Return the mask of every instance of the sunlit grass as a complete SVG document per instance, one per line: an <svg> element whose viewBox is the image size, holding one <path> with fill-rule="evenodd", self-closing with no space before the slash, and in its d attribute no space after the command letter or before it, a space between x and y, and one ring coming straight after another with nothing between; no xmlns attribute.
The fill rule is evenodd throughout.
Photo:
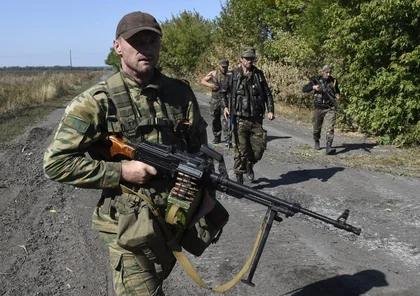
<svg viewBox="0 0 420 296"><path fill-rule="evenodd" d="M31 71L25 72L21 70L16 72L0 72L0 115L8 113L16 114L20 109L36 106L63 96L68 94L73 90L83 85L92 80L99 75L100 71L65 71L61 72L55 71L45 71L41 72Z"/></svg>
<svg viewBox="0 0 420 296"><path fill-rule="evenodd" d="M325 155L325 150L315 151L308 145L301 145L296 147L296 149L286 152L306 161L330 163L347 167L393 174L403 176L420 177L420 148L397 148L393 146L377 146L376 151L368 153L358 154L353 153L339 154L332 156Z"/></svg>
<svg viewBox="0 0 420 296"><path fill-rule="evenodd" d="M26 72L21 71L17 72L0 72L0 128L1 132L0 143L5 143L9 141L22 133L25 129L44 117L50 112L64 105L82 90L87 88L98 80L103 71L86 71L42 72L30 71Z"/></svg>

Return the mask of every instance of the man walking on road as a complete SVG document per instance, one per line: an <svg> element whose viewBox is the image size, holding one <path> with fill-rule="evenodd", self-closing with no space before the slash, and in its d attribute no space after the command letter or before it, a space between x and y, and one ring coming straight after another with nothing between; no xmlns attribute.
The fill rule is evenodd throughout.
<svg viewBox="0 0 420 296"><path fill-rule="evenodd" d="M202 144L207 144L206 124L199 111L197 100L188 84L180 80L167 77L156 68L160 52L162 31L160 26L154 17L149 14L138 11L126 15L121 19L117 27L114 43L114 49L121 59L120 71L103 82L96 85L77 96L66 109L53 141L44 155L44 170L48 178L59 182L85 188L102 189L102 195L93 214L93 227L99 231L101 239L108 247L113 276L114 289L118 295L163 295L162 282L170 273L176 261L157 226L147 228L154 232L148 234L146 242L129 249L123 246L118 238L131 224L132 220L127 220L134 211L141 217L142 225L154 220L144 218L152 215L147 205L141 207L146 201L159 207L159 213L164 217L168 196L175 180L155 178L157 172L155 168L142 162L134 160L123 160L117 157L110 159L98 153L99 149L109 147L108 136L115 135L126 141L135 143L143 139L153 142L173 146L178 149L192 153L197 152ZM180 122L188 122L185 132L176 132ZM86 152L90 154L91 158L85 156ZM128 192L123 188L129 188Z"/></svg>
<svg viewBox="0 0 420 296"><path fill-rule="evenodd" d="M329 65L324 65L321 71L321 76L312 78L310 82L303 87L303 92L309 92L314 91L314 105L312 117L313 128L314 150L320 150L320 140L322 125L325 118L326 128L326 154L330 155L334 154L336 150L332 148L332 145L334 137L334 128L336 120L336 114L335 105L332 100L338 100L340 97L340 91L338 86L338 82L335 78L331 76L332 70ZM328 92L333 93L334 97L332 99Z"/></svg>
<svg viewBox="0 0 420 296"><path fill-rule="evenodd" d="M217 144L221 142L222 131L223 129L223 135L225 139L225 144L226 146L230 145L228 130L228 125L224 117L222 117L222 112L219 95L219 91L221 86L228 71L229 64L229 60L221 60L217 69L210 72L204 77L201 80L201 84L211 89L210 112L213 119L212 122L212 130L214 137L213 143Z"/></svg>
<svg viewBox="0 0 420 296"><path fill-rule="evenodd" d="M235 144L234 171L238 182L243 184L243 174L247 172L247 177L250 182L254 181L254 175L253 166L261 159L266 148L267 133L262 126L266 108L268 112L267 117L272 121L275 117L273 96L262 71L255 67L256 54L254 47L245 47L241 49L240 66L232 71L232 74L226 77L225 81L219 93L224 114L226 121L230 117L234 119L234 125L233 132L235 139Z"/></svg>

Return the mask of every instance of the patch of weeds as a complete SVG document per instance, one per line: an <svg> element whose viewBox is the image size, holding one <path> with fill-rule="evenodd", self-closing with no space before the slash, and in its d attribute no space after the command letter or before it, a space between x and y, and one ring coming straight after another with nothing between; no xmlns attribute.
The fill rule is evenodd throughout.
<svg viewBox="0 0 420 296"><path fill-rule="evenodd" d="M345 154L340 154L333 156L329 156L325 155L324 151L314 151L308 144L298 146L297 149L288 152L295 156L310 161L325 163L332 163L343 166L371 171L375 171L380 172L403 176L420 177L420 148L398 148L391 146L384 146L373 152L366 154L355 154L351 153Z"/></svg>

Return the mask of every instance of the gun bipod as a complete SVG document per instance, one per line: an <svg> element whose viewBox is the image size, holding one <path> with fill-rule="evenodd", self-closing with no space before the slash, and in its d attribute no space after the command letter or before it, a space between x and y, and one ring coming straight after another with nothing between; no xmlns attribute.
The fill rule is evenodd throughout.
<svg viewBox="0 0 420 296"><path fill-rule="evenodd" d="M254 275L262 254L264 248L266 243L274 221L281 222L284 220L277 214L284 211L279 207L274 206L268 208L264 220L267 221L264 228L263 234L254 258L253 259L252 263L247 279L242 279L241 282L246 284L252 287L255 287L255 285L252 281Z"/></svg>

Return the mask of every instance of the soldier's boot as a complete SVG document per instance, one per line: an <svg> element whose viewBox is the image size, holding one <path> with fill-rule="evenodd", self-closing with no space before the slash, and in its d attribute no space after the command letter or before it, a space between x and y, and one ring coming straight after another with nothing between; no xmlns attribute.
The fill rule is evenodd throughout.
<svg viewBox="0 0 420 296"><path fill-rule="evenodd" d="M326 147L326 155L331 155L335 154L336 150L337 149L333 149L332 146L332 142L327 142Z"/></svg>
<svg viewBox="0 0 420 296"><path fill-rule="evenodd" d="M219 136L215 136L213 142L213 144L217 144L221 142L221 138L220 135Z"/></svg>
<svg viewBox="0 0 420 296"><path fill-rule="evenodd" d="M315 143L313 149L316 150L320 150L320 141L319 140L315 140Z"/></svg>
<svg viewBox="0 0 420 296"><path fill-rule="evenodd" d="M241 173L237 174L235 174L236 178L236 181L241 184L245 183L244 182L243 178L243 174Z"/></svg>
<svg viewBox="0 0 420 296"><path fill-rule="evenodd" d="M249 163L248 162L247 169L247 179L252 182L254 181L254 177L253 164Z"/></svg>

